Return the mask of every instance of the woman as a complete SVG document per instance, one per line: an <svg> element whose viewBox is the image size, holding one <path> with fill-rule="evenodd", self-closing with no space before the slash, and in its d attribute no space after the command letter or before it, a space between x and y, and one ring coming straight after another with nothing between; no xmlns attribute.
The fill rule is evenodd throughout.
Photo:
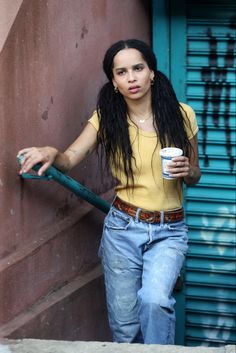
<svg viewBox="0 0 236 353"><path fill-rule="evenodd" d="M175 319L173 289L182 266L187 249L187 229L185 224L182 206L182 183L189 185L196 184L200 178L200 171L198 163L197 134L198 128L193 110L188 106L178 102L170 82L157 68L156 59L150 47L141 41L133 39L118 42L111 46L106 53L103 64L108 81L100 91L96 110L81 134L63 154L53 147L27 148L18 152L25 156L20 173L29 171L36 163L41 162L42 166L37 174L41 175L52 164L63 171L68 171L87 156L96 146L101 145L107 163L110 167L113 175L117 179L116 194L112 207L105 219L100 251L104 271L109 321L114 340L118 342L135 342L165 344L174 344ZM172 180L162 179L160 149L168 146L174 146L183 149L183 156L173 158L168 167Z"/></svg>

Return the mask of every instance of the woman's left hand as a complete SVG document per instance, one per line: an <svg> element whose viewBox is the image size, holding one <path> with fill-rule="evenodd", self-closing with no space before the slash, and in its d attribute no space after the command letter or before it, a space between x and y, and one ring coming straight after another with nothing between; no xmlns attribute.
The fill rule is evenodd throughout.
<svg viewBox="0 0 236 353"><path fill-rule="evenodd" d="M182 177L182 178L190 176L191 178L191 168L189 160L189 158L184 156L180 156L178 157L174 157L169 163L168 161L167 170L171 177L178 178Z"/></svg>
<svg viewBox="0 0 236 353"><path fill-rule="evenodd" d="M169 162L167 166L167 170L169 173L171 177L178 178L183 178L184 183L187 185L194 185L200 180L201 176L201 172L199 166L198 154L198 150L197 135L195 135L190 141L192 147L190 155L190 158L183 156L175 157Z"/></svg>

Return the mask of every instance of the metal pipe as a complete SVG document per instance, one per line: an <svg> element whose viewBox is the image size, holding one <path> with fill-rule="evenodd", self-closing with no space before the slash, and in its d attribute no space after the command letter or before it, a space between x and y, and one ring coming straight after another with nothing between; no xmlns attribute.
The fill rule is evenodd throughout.
<svg viewBox="0 0 236 353"><path fill-rule="evenodd" d="M41 177L40 176L34 175L27 173L22 173L22 178L33 179L45 179L50 180L52 179L63 186L71 191L75 194L88 202L105 213L108 213L111 205L105 200L101 198L91 191L82 185L72 178L64 174L54 167L50 166L45 172L45 176ZM40 168L41 164L36 164L32 169L37 172ZM23 161L23 156L18 157L19 163Z"/></svg>

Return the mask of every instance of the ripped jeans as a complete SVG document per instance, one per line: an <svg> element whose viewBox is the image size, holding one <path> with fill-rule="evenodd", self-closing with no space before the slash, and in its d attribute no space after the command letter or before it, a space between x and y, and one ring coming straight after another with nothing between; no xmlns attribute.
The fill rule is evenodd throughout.
<svg viewBox="0 0 236 353"><path fill-rule="evenodd" d="M105 281L109 322L114 341L119 342L154 344L174 344L175 328L175 313L174 308L175 300L172 295L173 289L183 264L187 248L187 228L184 221L173 223L150 224L138 220L138 215L135 219L112 206L105 219L102 239L99 253L102 259Z"/></svg>

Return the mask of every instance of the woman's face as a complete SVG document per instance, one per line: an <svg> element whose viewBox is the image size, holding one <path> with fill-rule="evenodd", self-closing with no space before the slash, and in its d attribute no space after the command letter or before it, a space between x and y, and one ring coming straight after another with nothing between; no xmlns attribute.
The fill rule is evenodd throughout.
<svg viewBox="0 0 236 353"><path fill-rule="evenodd" d="M142 98L147 95L151 93L151 81L154 77L154 72L150 70L146 62L143 58L141 54L138 50L132 48L128 48L120 51L114 56L113 63L113 85L118 88L119 92L123 95L125 100L134 100Z"/></svg>

